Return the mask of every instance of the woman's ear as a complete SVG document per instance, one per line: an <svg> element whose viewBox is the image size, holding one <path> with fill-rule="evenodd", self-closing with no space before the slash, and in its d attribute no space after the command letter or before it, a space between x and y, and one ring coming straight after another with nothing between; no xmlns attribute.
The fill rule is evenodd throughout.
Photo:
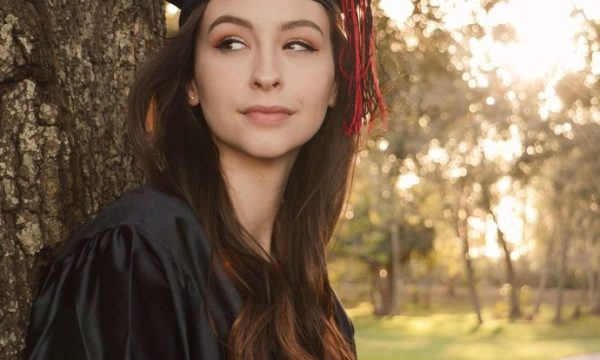
<svg viewBox="0 0 600 360"><path fill-rule="evenodd" d="M334 82L334 84L332 88L328 104L330 107L334 107L336 103L338 90L338 86L337 82Z"/></svg>
<svg viewBox="0 0 600 360"><path fill-rule="evenodd" d="M189 80L186 85L186 93L187 101L190 106L195 106L199 105L199 100L197 88L195 83L194 80Z"/></svg>

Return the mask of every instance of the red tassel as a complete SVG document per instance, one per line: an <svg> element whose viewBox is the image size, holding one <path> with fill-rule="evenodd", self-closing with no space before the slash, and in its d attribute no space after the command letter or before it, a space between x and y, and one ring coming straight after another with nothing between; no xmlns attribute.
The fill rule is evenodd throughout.
<svg viewBox="0 0 600 360"><path fill-rule="evenodd" d="M371 0L341 0L341 10L344 17L348 39L348 45L354 59L354 68L350 75L342 65L340 68L343 75L350 80L350 87L347 91L349 96L354 100L347 112L349 120L344 123L344 128L346 135L350 136L359 132L363 124L363 120L369 122L369 132L374 125L373 118L379 114L385 122L387 113L379 85L376 64L374 57L375 52L374 33L372 25ZM342 49L339 60L341 65L347 49Z"/></svg>

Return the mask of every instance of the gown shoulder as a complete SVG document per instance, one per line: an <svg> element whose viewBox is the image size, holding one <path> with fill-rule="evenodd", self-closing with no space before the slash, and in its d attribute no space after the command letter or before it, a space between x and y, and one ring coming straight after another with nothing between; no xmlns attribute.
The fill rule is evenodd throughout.
<svg viewBox="0 0 600 360"><path fill-rule="evenodd" d="M105 207L97 214L79 228L61 248L56 255L57 260L61 259L72 253L76 248L83 245L87 240L108 229L125 226L134 228L139 232L143 232L148 239L168 248L176 253L180 252L175 247L179 244L173 239L177 233L178 227L184 226L193 228L203 238L202 242L208 246L205 236L189 206L181 199L175 196L164 193L149 182L123 194L113 202Z"/></svg>
<svg viewBox="0 0 600 360"><path fill-rule="evenodd" d="M219 359L219 345L204 310L205 300L198 280L194 274L203 269L192 269L194 264L187 263L182 254L187 246L181 243L181 237L196 237L196 256L209 256L209 246L191 212L181 200L162 193L151 187L145 186L129 192L105 208L93 219L77 230L56 255L37 293L32 309L27 335L25 353L25 359L190 359L201 353L208 358Z"/></svg>

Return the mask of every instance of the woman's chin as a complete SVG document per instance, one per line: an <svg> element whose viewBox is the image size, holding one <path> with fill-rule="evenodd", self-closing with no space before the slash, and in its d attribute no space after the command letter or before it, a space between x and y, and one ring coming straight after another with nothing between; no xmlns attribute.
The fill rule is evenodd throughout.
<svg viewBox="0 0 600 360"><path fill-rule="evenodd" d="M257 160L271 161L290 159L294 160L300 148L301 147L290 147L289 144L285 146L275 144L268 146L271 144L261 144L260 146L244 149L244 153L248 156L253 158Z"/></svg>
<svg viewBox="0 0 600 360"><path fill-rule="evenodd" d="M230 157L236 157L239 159L245 158L246 161L255 161L268 162L277 161L294 160L302 144L295 145L292 141L281 139L272 139L256 139L252 141L244 141L232 142L216 141L221 156Z"/></svg>

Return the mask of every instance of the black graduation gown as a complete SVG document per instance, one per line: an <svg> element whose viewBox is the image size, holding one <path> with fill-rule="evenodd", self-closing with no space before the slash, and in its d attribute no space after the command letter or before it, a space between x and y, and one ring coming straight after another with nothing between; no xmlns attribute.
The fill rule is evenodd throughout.
<svg viewBox="0 0 600 360"><path fill-rule="evenodd" d="M225 357L218 339L227 334L242 305L239 294L224 272L220 264L215 264L215 286L211 286L211 293L216 301L208 301L205 308L206 283L211 251L209 242L189 206L177 197L165 194L152 185L146 184L125 194L104 209L91 221L80 228L61 249L44 278L33 305L26 341L25 359L220 359ZM354 350L354 328L336 295L335 319ZM213 331L206 311L211 313L216 324L217 336Z"/></svg>

